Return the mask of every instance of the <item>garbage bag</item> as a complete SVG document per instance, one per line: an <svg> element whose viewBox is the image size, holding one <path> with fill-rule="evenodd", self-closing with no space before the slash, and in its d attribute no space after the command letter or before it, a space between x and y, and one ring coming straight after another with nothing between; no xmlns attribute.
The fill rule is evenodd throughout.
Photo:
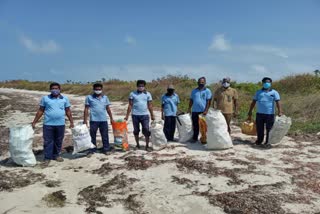
<svg viewBox="0 0 320 214"><path fill-rule="evenodd" d="M208 129L207 134L207 149L225 149L233 147L232 140L228 132L228 129L226 121L223 115L220 110L213 109L209 109L209 110L205 117L206 118L207 128Z"/></svg>
<svg viewBox="0 0 320 214"><path fill-rule="evenodd" d="M288 132L291 126L292 122L291 118L284 115L280 117L277 116L275 119L275 122L269 134L269 143L274 144L280 143L283 138Z"/></svg>
<svg viewBox="0 0 320 214"><path fill-rule="evenodd" d="M207 142L207 127L206 120L204 116L199 115L199 125L200 135L201 133L200 141L202 144L206 144Z"/></svg>
<svg viewBox="0 0 320 214"><path fill-rule="evenodd" d="M183 143L192 140L193 134L192 120L190 114L184 114L177 116L177 127L179 135L179 142Z"/></svg>
<svg viewBox="0 0 320 214"><path fill-rule="evenodd" d="M34 131L31 125L24 125L26 126L14 127L10 128L9 150L12 159L16 164L24 166L32 166L36 165L36 159L33 153L32 148L33 139L34 135Z"/></svg>
<svg viewBox="0 0 320 214"><path fill-rule="evenodd" d="M152 122L151 125L151 130L150 128L151 134L151 140L154 146L159 146L167 145L167 140L163 131L163 123L161 122Z"/></svg>
<svg viewBox="0 0 320 214"><path fill-rule="evenodd" d="M114 138L114 147L120 149L125 150L125 151L129 150L128 136L128 132L127 123L125 120L118 120L113 122L112 121L112 126Z"/></svg>
<svg viewBox="0 0 320 214"><path fill-rule="evenodd" d="M74 146L73 154L79 153L79 152L94 148L95 148L95 146L91 141L91 137L88 129L86 125L84 124L80 124L71 129L72 130L73 148Z"/></svg>
<svg viewBox="0 0 320 214"><path fill-rule="evenodd" d="M241 131L243 134L256 136L257 134L256 126L255 122L251 121L244 121L245 122L241 123L240 127L241 129Z"/></svg>

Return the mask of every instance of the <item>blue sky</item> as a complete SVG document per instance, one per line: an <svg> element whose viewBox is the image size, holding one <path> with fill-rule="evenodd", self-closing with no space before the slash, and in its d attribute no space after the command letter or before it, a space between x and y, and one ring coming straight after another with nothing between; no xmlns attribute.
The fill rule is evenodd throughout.
<svg viewBox="0 0 320 214"><path fill-rule="evenodd" d="M264 75L276 79L296 73L309 72L319 69L320 55L320 1L316 0L241 0L227 0L223 1L209 0L143 0L94 0L90 1L72 0L67 1L59 0L54 1L44 0L0 0L0 80L16 79L65 81L70 79L77 81L90 81L114 78L125 80L145 79L150 80L170 74L175 75L188 75L195 78L205 75L211 83L228 76L237 81L259 81Z"/></svg>

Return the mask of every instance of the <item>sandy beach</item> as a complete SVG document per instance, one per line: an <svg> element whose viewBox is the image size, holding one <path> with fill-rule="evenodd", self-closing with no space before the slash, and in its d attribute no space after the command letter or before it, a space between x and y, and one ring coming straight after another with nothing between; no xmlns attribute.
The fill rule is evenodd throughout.
<svg viewBox="0 0 320 214"><path fill-rule="evenodd" d="M19 167L12 163L8 150L9 127L24 124L31 123L37 110L40 97L49 93L41 92L0 88L0 152L1 156L0 173L0 213L40 213L110 213L114 214L127 213L148 213L152 214L169 213L181 214L228 213L320 213L320 141L311 142L297 141L286 136L281 143L269 150L253 147L254 137L242 134L240 128L236 126L232 127L232 136L234 147L228 150L214 151L207 150L204 145L187 143L170 142L167 147L159 148L154 147L152 152L134 149L135 144L132 132L132 120L128 120L130 151L126 152L115 151L108 155L98 153L87 159L84 154L74 155L69 151L72 145L71 130L67 127L63 148L64 163L52 161L48 167L41 166L42 154L42 123L38 123L35 131L34 144L34 151L39 162L35 167ZM75 124L82 121L85 96L67 95L71 102ZM111 108L115 119L122 119L125 115L127 103L119 102L112 102ZM111 126L109 126L109 139L113 143L113 136ZM160 112L156 111L156 119L160 121ZM100 136L98 135L99 146L101 146ZM140 144L144 145L142 136Z"/></svg>

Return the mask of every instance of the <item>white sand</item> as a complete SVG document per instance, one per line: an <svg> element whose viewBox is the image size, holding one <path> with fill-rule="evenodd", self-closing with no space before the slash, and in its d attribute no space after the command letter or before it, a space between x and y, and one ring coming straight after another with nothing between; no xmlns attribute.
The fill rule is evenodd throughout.
<svg viewBox="0 0 320 214"><path fill-rule="evenodd" d="M234 163L231 160L238 159L251 162L256 166L255 173L243 174L239 177L245 182L239 185L228 185L229 178L224 176L210 176L193 171L189 172L180 171L174 163L168 163L142 170L113 170L109 175L103 176L91 173L92 170L100 168L103 163L120 164L125 164L124 159L118 159L126 153L115 152L110 155L96 154L89 158L76 158L67 153L63 154L65 161L61 163L52 161L49 167L43 169L38 166L26 169L38 173L43 173L48 180L58 180L62 182L59 187L49 188L40 182L23 188L15 189L11 192L0 191L0 213L85 213L86 204L77 204L79 190L92 185L99 186L116 175L123 173L130 178L136 178L140 180L134 183L124 196L115 195L114 199L124 197L130 194L139 194L137 200L143 203L143 213L213 213L217 214L224 213L223 208L212 206L205 197L192 195L193 191L203 192L209 190L213 194L236 191L246 189L251 185L273 184L279 182L287 183L281 191L288 193L294 193L295 185L291 184L292 176L286 173L281 169L295 167L291 164L285 165L282 159L284 151L297 151L297 148L286 148L296 146L292 139L286 137L281 144L284 148L276 148L268 150L260 150L243 143L244 139L253 141L253 137L241 134L239 127L233 126L233 132L232 137L238 139L234 141L235 146L231 149L220 151L207 151L203 145L184 144L185 147L168 148L163 150L148 153L142 150L134 151L133 155L143 156L147 159L151 159L157 154L174 154L176 157L161 157L161 160L190 156L197 160L208 161L213 161L215 166L229 169L238 168L246 168L247 166ZM283 208L288 213L311 213L320 212L320 196L305 189L307 195L314 197L311 204L283 203ZM41 200L45 194L64 189L67 199L67 204L61 208L50 208ZM20 111L10 112L0 123L8 127L17 124L30 123L33 119L35 113L25 113ZM21 90L7 89L0 88L1 99L10 99L10 93L19 93L29 97L34 102L39 102L40 96L48 93ZM67 95L71 101L74 116L81 118L84 105L84 96ZM292 157L303 162L320 162L320 155L309 153L309 149L320 149L309 147L303 147L298 151L306 154ZM96 209L104 213L133 213L126 210L122 203L114 202L112 208L100 207ZM112 109L115 119L123 118L127 106L120 102L112 102ZM181 178L187 178L197 184L189 188L172 182L172 175ZM268 162L264 165L246 158L250 156L264 159ZM16 167L9 167L1 165L0 171L6 170L13 171L22 168ZM135 144L133 135L130 134L129 142L132 149ZM128 131L132 134L132 123L129 119ZM160 120L160 113L156 111L156 117ZM110 129L109 134L112 143L113 136ZM183 145L179 143L170 143L174 145ZM66 135L71 135L69 130ZM307 141L304 145L310 145Z"/></svg>

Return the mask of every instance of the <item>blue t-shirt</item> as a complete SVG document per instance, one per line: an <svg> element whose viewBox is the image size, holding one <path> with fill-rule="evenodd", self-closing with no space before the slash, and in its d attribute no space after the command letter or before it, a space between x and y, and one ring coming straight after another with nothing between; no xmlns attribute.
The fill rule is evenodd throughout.
<svg viewBox="0 0 320 214"><path fill-rule="evenodd" d="M51 95L46 95L48 96L43 96L40 102L40 107L44 108L44 125L57 126L65 125L65 109L70 107L71 106L68 98L65 96L60 95L60 96L56 98Z"/></svg>
<svg viewBox="0 0 320 214"><path fill-rule="evenodd" d="M106 107L111 104L107 96L105 95L101 95L103 96L99 97L94 94L93 95L89 95L86 97L85 104L87 106L89 106L90 110L90 121L97 121L95 122L103 121L107 121Z"/></svg>
<svg viewBox="0 0 320 214"><path fill-rule="evenodd" d="M162 99L162 104L165 117L166 116L176 116L177 111L177 107L180 102L179 97L178 95L174 93L172 96L168 96L165 94L163 95L161 101Z"/></svg>
<svg viewBox="0 0 320 214"><path fill-rule="evenodd" d="M257 103L257 113L268 114L274 114L275 112L275 101L279 101L280 100L280 96L278 92L277 91L273 89L269 90L265 90L261 89L262 90L258 90L253 98Z"/></svg>
<svg viewBox="0 0 320 214"><path fill-rule="evenodd" d="M148 102L151 101L152 101L152 97L150 93L148 92L142 92L132 91L129 96L129 100L133 100L132 115L147 115L149 114L148 109Z"/></svg>
<svg viewBox="0 0 320 214"><path fill-rule="evenodd" d="M206 88L205 88L201 90L198 88L197 88L193 90L191 94L190 99L193 101L192 112L204 112L205 110L207 101L212 99L212 93L210 89Z"/></svg>

